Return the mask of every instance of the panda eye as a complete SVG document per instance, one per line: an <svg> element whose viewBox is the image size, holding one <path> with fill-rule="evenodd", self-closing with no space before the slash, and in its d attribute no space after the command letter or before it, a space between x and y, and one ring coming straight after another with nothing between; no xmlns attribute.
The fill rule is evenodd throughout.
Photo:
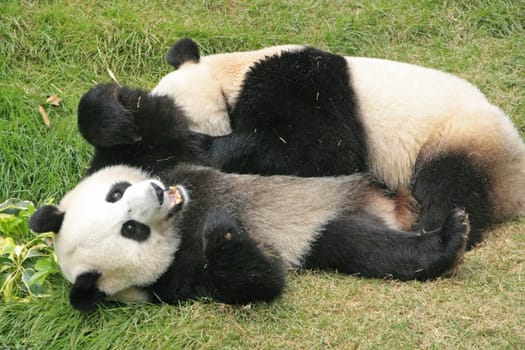
<svg viewBox="0 0 525 350"><path fill-rule="evenodd" d="M122 228L122 232L124 236L131 236L135 233L136 229L135 223L133 221L129 221L125 223Z"/></svg>
<svg viewBox="0 0 525 350"><path fill-rule="evenodd" d="M106 197L106 201L112 203L119 201L122 197L126 189L131 186L131 184L127 182L118 182L112 186Z"/></svg>
<svg viewBox="0 0 525 350"><path fill-rule="evenodd" d="M116 191L112 193L111 197L112 201L116 202L117 201L122 197L122 192L120 191Z"/></svg>
<svg viewBox="0 0 525 350"><path fill-rule="evenodd" d="M139 242L145 241L149 237L150 233L150 228L146 225L142 223L132 220L130 220L125 222L122 226L121 231L122 236L131 239L135 240Z"/></svg>

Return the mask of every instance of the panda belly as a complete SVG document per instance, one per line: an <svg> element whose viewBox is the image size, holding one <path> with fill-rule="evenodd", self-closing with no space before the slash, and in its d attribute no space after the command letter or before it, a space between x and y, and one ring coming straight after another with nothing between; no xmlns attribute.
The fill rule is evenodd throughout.
<svg viewBox="0 0 525 350"><path fill-rule="evenodd" d="M285 268L295 268L300 267L304 256L308 254L311 244L319 235L326 223L337 218L345 208L349 206L349 198L357 198L363 195L361 185L351 185L356 193L350 193L345 187L343 183L335 178L290 178L274 176L269 178L257 178L254 182L250 177L248 183L236 183L235 188L240 192L245 192L249 187L250 195L250 209L244 215L243 220L247 229L257 241L269 243L281 255Z"/></svg>

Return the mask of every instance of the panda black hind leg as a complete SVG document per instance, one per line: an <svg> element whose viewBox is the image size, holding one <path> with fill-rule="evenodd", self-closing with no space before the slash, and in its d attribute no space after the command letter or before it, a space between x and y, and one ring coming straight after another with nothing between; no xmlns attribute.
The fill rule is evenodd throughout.
<svg viewBox="0 0 525 350"><path fill-rule="evenodd" d="M464 211L458 208L451 211L439 228L433 231L417 233L391 229L384 224L380 218L370 214L356 213L342 216L327 224L321 234L312 246L311 252L305 260L304 264L306 268L335 269L344 273L354 274L365 277L373 277L378 278L389 277L400 280L423 280L435 278L452 272L461 260L465 250L465 245L469 230L468 218Z"/></svg>
<svg viewBox="0 0 525 350"><path fill-rule="evenodd" d="M203 241L204 250L207 260L207 270L216 293L215 297L220 301L231 304L241 304L259 301L271 301L281 294L285 285L285 273L282 260L279 254L270 247L254 241L236 220L230 215L222 211L214 211L209 214L204 224Z"/></svg>

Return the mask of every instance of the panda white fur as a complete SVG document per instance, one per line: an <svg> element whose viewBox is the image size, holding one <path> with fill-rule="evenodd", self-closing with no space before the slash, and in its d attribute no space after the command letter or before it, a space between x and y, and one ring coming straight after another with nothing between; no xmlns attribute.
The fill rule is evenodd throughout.
<svg viewBox="0 0 525 350"><path fill-rule="evenodd" d="M448 273L454 269L464 253L469 227L465 212L460 209L452 210L439 229L431 232L407 232L415 216L408 198L394 197L365 174L342 177L308 178L225 174L208 167L180 164L158 174L158 178L140 169L127 166L108 166L88 176L63 198L58 206L47 205L38 209L30 220L30 227L37 232L55 231L54 245L59 264L67 279L73 283L70 295L71 306L84 311L92 310L107 297L125 301L145 301L174 303L188 298L211 297L226 303L243 303L272 300L282 293L285 283L285 268L337 269L341 272L369 277L393 277L401 280L434 278Z"/></svg>
<svg viewBox="0 0 525 350"><path fill-rule="evenodd" d="M113 151L108 158L102 147L124 146L126 152L142 154L135 164L152 170L163 166L154 159L184 160L212 166L227 172L263 174L287 174L301 176L327 176L369 172L393 191L412 194L421 206L421 216L414 229L434 230L453 207L464 207L469 215L472 230L468 244L469 248L483 240L483 231L492 224L525 213L525 147L519 134L505 114L489 102L479 90L465 80L437 70L381 59L339 56L312 48L292 45L271 47L256 51L227 53L200 57L197 45L188 38L175 43L168 53L168 62L178 69L163 78L151 93L106 85L97 86L85 95L79 106L79 124L82 135L99 149L94 160L94 169L118 160ZM139 149L143 139L158 146L153 155ZM134 145L133 151L123 145Z"/></svg>

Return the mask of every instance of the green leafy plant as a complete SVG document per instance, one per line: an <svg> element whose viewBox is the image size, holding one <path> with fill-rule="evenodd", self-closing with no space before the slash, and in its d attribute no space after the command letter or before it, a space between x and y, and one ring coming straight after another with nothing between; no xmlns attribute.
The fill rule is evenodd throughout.
<svg viewBox="0 0 525 350"><path fill-rule="evenodd" d="M56 257L51 247L51 241L52 233L36 234L31 231L28 226L28 221L34 210L34 205L28 201L10 199L0 205L0 292L4 301L18 300L46 295L49 288L48 278L58 272Z"/></svg>

